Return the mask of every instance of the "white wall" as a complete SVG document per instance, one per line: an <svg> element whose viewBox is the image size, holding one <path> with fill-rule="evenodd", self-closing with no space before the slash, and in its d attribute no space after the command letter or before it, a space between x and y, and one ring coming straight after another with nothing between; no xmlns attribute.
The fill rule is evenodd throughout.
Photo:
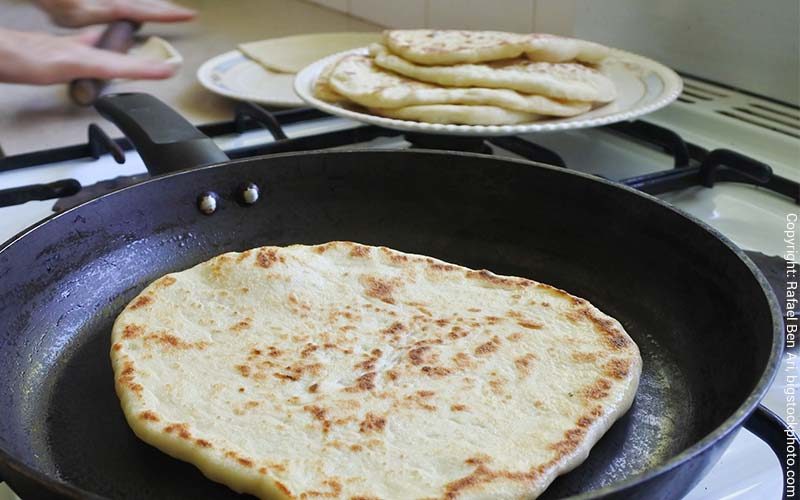
<svg viewBox="0 0 800 500"><path fill-rule="evenodd" d="M365 19L387 27L400 28L451 28L501 30L522 32L543 31L559 34L570 34L573 28L573 20L570 4L575 2L552 0L502 0L498 1L482 0L310 0L315 3Z"/></svg>
<svg viewBox="0 0 800 500"><path fill-rule="evenodd" d="M681 71L800 105L800 2L796 0L492 0L311 0L318 3L388 27L405 28L443 28L492 29L523 32L537 31L576 36L597 41L651 57Z"/></svg>
<svg viewBox="0 0 800 500"><path fill-rule="evenodd" d="M657 2L636 0L577 0L574 31L576 36L597 41L647 55L681 71L796 104L800 103L800 2L795 0L674 0Z"/></svg>

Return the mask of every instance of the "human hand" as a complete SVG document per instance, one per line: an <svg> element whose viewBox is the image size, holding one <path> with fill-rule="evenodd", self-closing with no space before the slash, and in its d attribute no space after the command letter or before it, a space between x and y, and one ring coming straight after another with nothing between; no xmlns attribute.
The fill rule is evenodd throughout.
<svg viewBox="0 0 800 500"><path fill-rule="evenodd" d="M141 57L98 49L92 46L100 36L100 32L87 32L74 36L56 36L40 33L20 32L0 29L0 82L37 84L42 85L67 82L77 78L96 78L106 80L117 78L146 79L163 79L173 75L176 69L173 65L160 61L154 61Z"/></svg>
<svg viewBox="0 0 800 500"><path fill-rule="evenodd" d="M156 0L35 0L38 5L49 14L50 18L55 24L66 27L78 27L96 24L105 24L118 20L124 19L141 22L178 22L190 20L195 16L195 11L179 6L167 1Z"/></svg>

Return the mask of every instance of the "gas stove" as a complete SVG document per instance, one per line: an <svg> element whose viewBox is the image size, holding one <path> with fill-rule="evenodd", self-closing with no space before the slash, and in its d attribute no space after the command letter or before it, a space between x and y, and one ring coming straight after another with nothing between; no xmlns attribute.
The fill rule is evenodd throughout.
<svg viewBox="0 0 800 500"><path fill-rule="evenodd" d="M641 120L593 129L511 137L480 139L408 134L336 118L308 109L270 112L252 104L242 103L231 121L200 126L232 159L279 152L334 148L377 148L384 149L427 148L477 152L531 160L600 176L654 194L715 228L749 253L772 283L780 302L785 295L785 260L789 255L784 234L791 216L796 218L800 197L800 112L799 108L685 75L685 91L676 103ZM125 139L110 139L99 126L91 126L86 144L0 158L0 241L4 241L44 217L148 177L143 162ZM743 429L708 476L685 499L717 498L751 500L781 497L783 474L769 446ZM786 393L797 388L786 376L797 371L784 357L783 366L763 403L784 419L795 413L788 405ZM14 498L6 486L1 486L0 499Z"/></svg>

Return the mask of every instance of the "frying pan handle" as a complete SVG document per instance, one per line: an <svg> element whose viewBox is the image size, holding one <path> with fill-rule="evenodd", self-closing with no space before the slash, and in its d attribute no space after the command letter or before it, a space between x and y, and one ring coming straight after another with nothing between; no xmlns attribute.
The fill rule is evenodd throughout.
<svg viewBox="0 0 800 500"><path fill-rule="evenodd" d="M745 421L744 427L769 445L781 464L783 481L783 498L787 498L789 478L794 485L797 481L798 468L797 459L798 438L793 429L776 414L762 405L759 405L751 416Z"/></svg>
<svg viewBox="0 0 800 500"><path fill-rule="evenodd" d="M133 144L142 158L150 174L156 175L228 161L229 159L216 145L212 140L203 134L173 109L151 95L140 93L119 93L105 95L97 99L95 107L101 115L115 124Z"/></svg>

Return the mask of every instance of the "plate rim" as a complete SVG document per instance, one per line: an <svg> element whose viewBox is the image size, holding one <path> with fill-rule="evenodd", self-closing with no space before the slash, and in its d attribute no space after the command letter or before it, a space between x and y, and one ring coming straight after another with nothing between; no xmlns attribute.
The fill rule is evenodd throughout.
<svg viewBox="0 0 800 500"><path fill-rule="evenodd" d="M609 57L615 56L622 61L633 62L657 75L665 86L662 93L654 100L643 106L639 106L598 117L586 119L561 119L557 122L539 122L510 125L465 125L428 123L383 117L351 110L317 99L312 92L312 86L325 66L335 59L348 55L368 55L369 47L361 47L328 56L311 64L296 74L294 81L295 93L307 104L327 113L361 122L397 130L435 134L470 136L503 136L539 132L550 132L595 127L628 120L645 115L664 107L676 100L683 90L683 80L674 70L650 58L611 47Z"/></svg>
<svg viewBox="0 0 800 500"><path fill-rule="evenodd" d="M211 57L202 63L196 72L196 78L203 87L214 94L240 101L250 102L267 105L296 108L301 107L305 105L305 101L297 95L293 79L292 89L297 97L297 101L289 101L277 99L271 99L249 98L241 94L227 90L215 85L210 76L214 68L218 65L231 59L238 57L258 65L258 63L247 58L248 57L236 48L227 52Z"/></svg>

